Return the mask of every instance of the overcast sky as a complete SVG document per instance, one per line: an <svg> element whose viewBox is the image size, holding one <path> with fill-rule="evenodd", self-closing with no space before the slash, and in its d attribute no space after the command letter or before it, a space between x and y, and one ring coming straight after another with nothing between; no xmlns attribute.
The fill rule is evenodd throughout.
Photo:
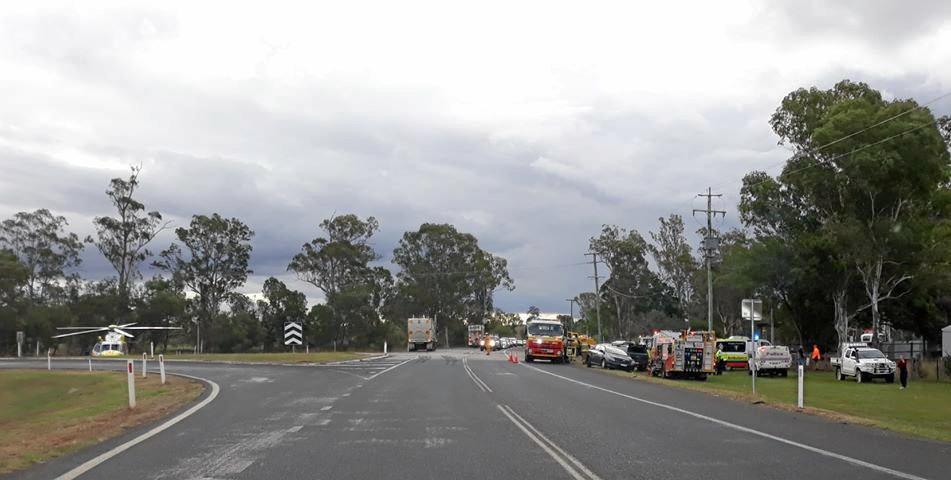
<svg viewBox="0 0 951 480"><path fill-rule="evenodd" d="M739 179L753 169L777 173L787 155L766 122L785 94L801 86L829 87L842 78L865 81L889 95L927 101L951 90L951 2L945 1L634 2L414 2L367 2L350 0L293 5L269 0L251 8L191 2L45 4L41 2L4 2L0 13L0 218L42 206L67 217L78 234L91 233L93 216L113 214L104 192L111 177L127 175L130 163L143 165L140 200L182 226L192 214L217 212L243 219L255 232L251 279L242 291L253 294L273 274L317 300L321 295L285 272L288 259L317 234L317 223L336 212L378 217L382 230L373 242L387 264L401 234L426 222L447 222L478 237L483 248L507 258L518 289L498 296L499 307L518 312L536 304L544 311L568 310L564 299L593 288L583 256L589 239L606 222L640 230L646 238L661 215L682 214L691 233L701 225L690 213L704 204L695 195L709 186L725 195L715 206L728 212L725 226L735 224ZM82 274L93 279L111 274L94 247L89 247ZM950 98L933 106L938 114L951 112ZM153 245L156 252L173 240L167 234Z"/></svg>

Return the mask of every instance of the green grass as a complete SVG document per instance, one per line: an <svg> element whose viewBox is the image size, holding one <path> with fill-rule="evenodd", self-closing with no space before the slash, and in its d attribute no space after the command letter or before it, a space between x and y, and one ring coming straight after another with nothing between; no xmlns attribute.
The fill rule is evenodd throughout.
<svg viewBox="0 0 951 480"><path fill-rule="evenodd" d="M300 353L280 352L278 353L238 353L188 354L171 354L165 355L165 360L189 360L212 361L251 362L270 363L325 363L363 358L368 355L351 352L328 352ZM141 354L137 355L126 356L132 359L141 359Z"/></svg>
<svg viewBox="0 0 951 480"><path fill-rule="evenodd" d="M870 383L857 384L854 380L837 381L831 372L819 372L807 371L804 383L804 406L813 413L847 417L851 420L921 437L951 442L951 384L931 381L910 381L908 390L899 390L898 383L887 384L880 380ZM795 407L797 399L797 379L794 372L787 378L756 378L757 396L752 396L750 376L744 371L735 371L719 376L710 376L706 382L683 380L664 380L641 374L638 379L689 389L720 393L734 398L746 400L761 400L766 403L786 407Z"/></svg>
<svg viewBox="0 0 951 480"><path fill-rule="evenodd" d="M159 418L198 396L203 388L198 383L174 377L165 385L161 385L157 375L136 379L137 409L128 410L126 375L118 372L86 372L7 370L0 372L0 474L26 467L33 463L70 452L121 433L124 429Z"/></svg>

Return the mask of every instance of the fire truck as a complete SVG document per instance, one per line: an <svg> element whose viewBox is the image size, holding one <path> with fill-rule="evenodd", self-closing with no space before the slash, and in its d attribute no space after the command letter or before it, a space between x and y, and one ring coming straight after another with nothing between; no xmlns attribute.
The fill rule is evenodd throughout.
<svg viewBox="0 0 951 480"><path fill-rule="evenodd" d="M688 330L681 332L677 337L659 333L655 335L652 342L650 371L653 376L661 376L665 378L693 378L706 381L708 375L715 373L715 353L716 337L714 332Z"/></svg>
<svg viewBox="0 0 951 480"><path fill-rule="evenodd" d="M468 324L468 328L467 347L480 347L480 341L483 339L484 325L480 324Z"/></svg>
<svg viewBox="0 0 951 480"><path fill-rule="evenodd" d="M537 359L547 359L554 363L562 363L566 360L565 339L565 330L559 321L534 319L527 322L526 327L527 339L524 352L526 362L531 362Z"/></svg>

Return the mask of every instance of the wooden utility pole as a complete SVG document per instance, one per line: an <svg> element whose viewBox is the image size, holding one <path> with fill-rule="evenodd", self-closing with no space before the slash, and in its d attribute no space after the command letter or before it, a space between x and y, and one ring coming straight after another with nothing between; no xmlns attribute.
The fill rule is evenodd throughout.
<svg viewBox="0 0 951 480"><path fill-rule="evenodd" d="M693 214L700 213L706 214L707 220L707 228L706 235L704 239L703 250L706 263L708 290L708 331L713 331L713 290L712 261L715 254L719 247L719 239L713 235L712 218L719 214L724 217L726 212L712 209L712 197L722 197L722 194L712 194L712 189L708 188L708 192L697 195L707 199L707 207L705 210L693 209Z"/></svg>

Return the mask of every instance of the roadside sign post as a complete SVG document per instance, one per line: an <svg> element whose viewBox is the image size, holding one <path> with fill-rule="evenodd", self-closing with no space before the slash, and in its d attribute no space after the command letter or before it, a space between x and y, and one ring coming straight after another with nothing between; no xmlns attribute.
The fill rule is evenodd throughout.
<svg viewBox="0 0 951 480"><path fill-rule="evenodd" d="M127 362L127 372L128 394L128 401L130 410L136 406L135 389L134 361L130 359Z"/></svg>
<svg viewBox="0 0 951 480"><path fill-rule="evenodd" d="M159 358L159 364L160 376L161 384L165 385L166 381L166 378L164 360L164 355L160 354L158 358Z"/></svg>
<svg viewBox="0 0 951 480"><path fill-rule="evenodd" d="M142 377L146 379L147 373L147 355L144 351L142 357Z"/></svg>
<svg viewBox="0 0 951 480"><path fill-rule="evenodd" d="M755 322L762 320L762 301L757 299L743 299L741 302L741 310L744 319L749 318L751 326L751 334L750 336L752 348L752 354L749 361L749 369L752 380L752 391L755 396L756 392L756 381L757 373L756 362L757 338L755 330Z"/></svg>
<svg viewBox="0 0 951 480"><path fill-rule="evenodd" d="M284 323L284 344L287 346L295 346L302 345L302 324L292 321Z"/></svg>
<svg viewBox="0 0 951 480"><path fill-rule="evenodd" d="M798 392L797 405L799 409L803 409L804 391L804 368L801 362L798 366Z"/></svg>
<svg viewBox="0 0 951 480"><path fill-rule="evenodd" d="M22 357L22 346L25 339L25 332L23 331L17 331L16 333L17 347L17 356L18 358Z"/></svg>

